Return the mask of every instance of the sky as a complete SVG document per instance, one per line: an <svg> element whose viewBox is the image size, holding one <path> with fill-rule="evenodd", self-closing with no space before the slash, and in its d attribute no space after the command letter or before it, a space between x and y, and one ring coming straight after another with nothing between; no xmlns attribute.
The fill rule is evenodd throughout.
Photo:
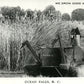
<svg viewBox="0 0 84 84"><path fill-rule="evenodd" d="M54 6L56 9L57 10L61 11L62 15L63 13L67 13L71 14L71 12L75 9L80 8L84 8L84 4L73 4L75 5L71 4L67 4L68 3L83 3L84 1L82 0L0 0L0 7L4 6L8 6L13 7L19 6L24 9L27 10L25 9L39 10L44 10L46 6L50 5L54 5ZM60 2L60 4L55 4L59 2ZM66 2L66 4L65 4L61 4L63 3Z"/></svg>

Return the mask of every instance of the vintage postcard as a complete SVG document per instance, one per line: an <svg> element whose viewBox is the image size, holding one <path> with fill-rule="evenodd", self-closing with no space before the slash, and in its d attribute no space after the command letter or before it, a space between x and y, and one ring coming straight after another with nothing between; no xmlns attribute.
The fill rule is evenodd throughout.
<svg viewBox="0 0 84 84"><path fill-rule="evenodd" d="M16 84L20 83L21 84L60 84L75 83L80 84L78 83L83 83L84 71L84 1L82 0L0 0L0 83L7 84L12 84L10 83Z"/></svg>

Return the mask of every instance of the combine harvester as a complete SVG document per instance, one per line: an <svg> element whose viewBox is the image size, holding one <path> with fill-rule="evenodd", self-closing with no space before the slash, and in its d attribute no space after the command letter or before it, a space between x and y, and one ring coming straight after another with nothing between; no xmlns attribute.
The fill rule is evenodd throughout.
<svg viewBox="0 0 84 84"><path fill-rule="evenodd" d="M28 48L31 52L32 53L36 63L31 65L32 64L28 65L28 64L24 66L24 72L28 75L36 77L35 76L43 75L41 76L54 77L77 77L79 73L78 71L80 66L82 65L84 57L84 53L82 49L80 47L80 33L77 27L76 29L72 29L71 34L71 38L72 46L70 47L64 48L62 47L62 43L61 38L59 33L58 35L58 39L60 46L61 47L55 48L42 48L42 54L41 52L38 56L37 54L34 50L30 44L28 40L26 40L26 41L22 43L22 47L20 48L23 48L25 46L29 47ZM72 51L72 59L69 64L67 61L68 57L67 55L66 57L66 52L64 52L68 49L72 49L73 53ZM48 53L49 52L48 56L46 55L44 55Z"/></svg>

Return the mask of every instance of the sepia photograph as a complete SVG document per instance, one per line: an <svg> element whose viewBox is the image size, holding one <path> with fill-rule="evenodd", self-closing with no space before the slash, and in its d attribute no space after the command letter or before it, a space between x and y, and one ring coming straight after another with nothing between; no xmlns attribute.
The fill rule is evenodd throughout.
<svg viewBox="0 0 84 84"><path fill-rule="evenodd" d="M23 84L50 84L61 84L60 79L58 80L54 78L75 78L84 77L84 1L82 0L0 0L0 78L3 80L2 78L23 78L27 78L25 81L25 79ZM33 80L27 80L28 79L32 78L42 78L42 80L41 81L36 79L35 81ZM44 78L49 78L49 80L44 80ZM53 81L52 77L53 78L55 79Z"/></svg>

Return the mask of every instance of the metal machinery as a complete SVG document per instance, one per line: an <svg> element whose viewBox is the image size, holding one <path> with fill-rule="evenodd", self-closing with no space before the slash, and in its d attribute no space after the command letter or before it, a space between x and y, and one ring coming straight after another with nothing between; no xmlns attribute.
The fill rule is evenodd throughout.
<svg viewBox="0 0 84 84"><path fill-rule="evenodd" d="M28 65L24 66L24 70L26 74L27 73L29 75L36 76L40 75L52 77L64 77L71 76L76 76L76 74L74 70L72 70L72 67L74 66L68 65L67 64L66 55L64 51L66 48L63 48L62 45L60 36L58 33L58 38L60 46L59 48L52 48L46 49L45 47L44 51L42 55L44 56L41 56L41 54L37 55L37 54L34 50L30 44L28 40L26 40L26 41L22 43L22 47L20 48L22 48L26 45L29 49L33 55L33 56L35 59L35 61L36 63L32 65ZM44 54L44 52L46 53L47 52L48 52L51 54L48 56ZM75 63L74 54L74 49L73 52L73 60ZM69 48L73 49L73 45L72 47ZM71 73L75 73L72 75L71 74Z"/></svg>

